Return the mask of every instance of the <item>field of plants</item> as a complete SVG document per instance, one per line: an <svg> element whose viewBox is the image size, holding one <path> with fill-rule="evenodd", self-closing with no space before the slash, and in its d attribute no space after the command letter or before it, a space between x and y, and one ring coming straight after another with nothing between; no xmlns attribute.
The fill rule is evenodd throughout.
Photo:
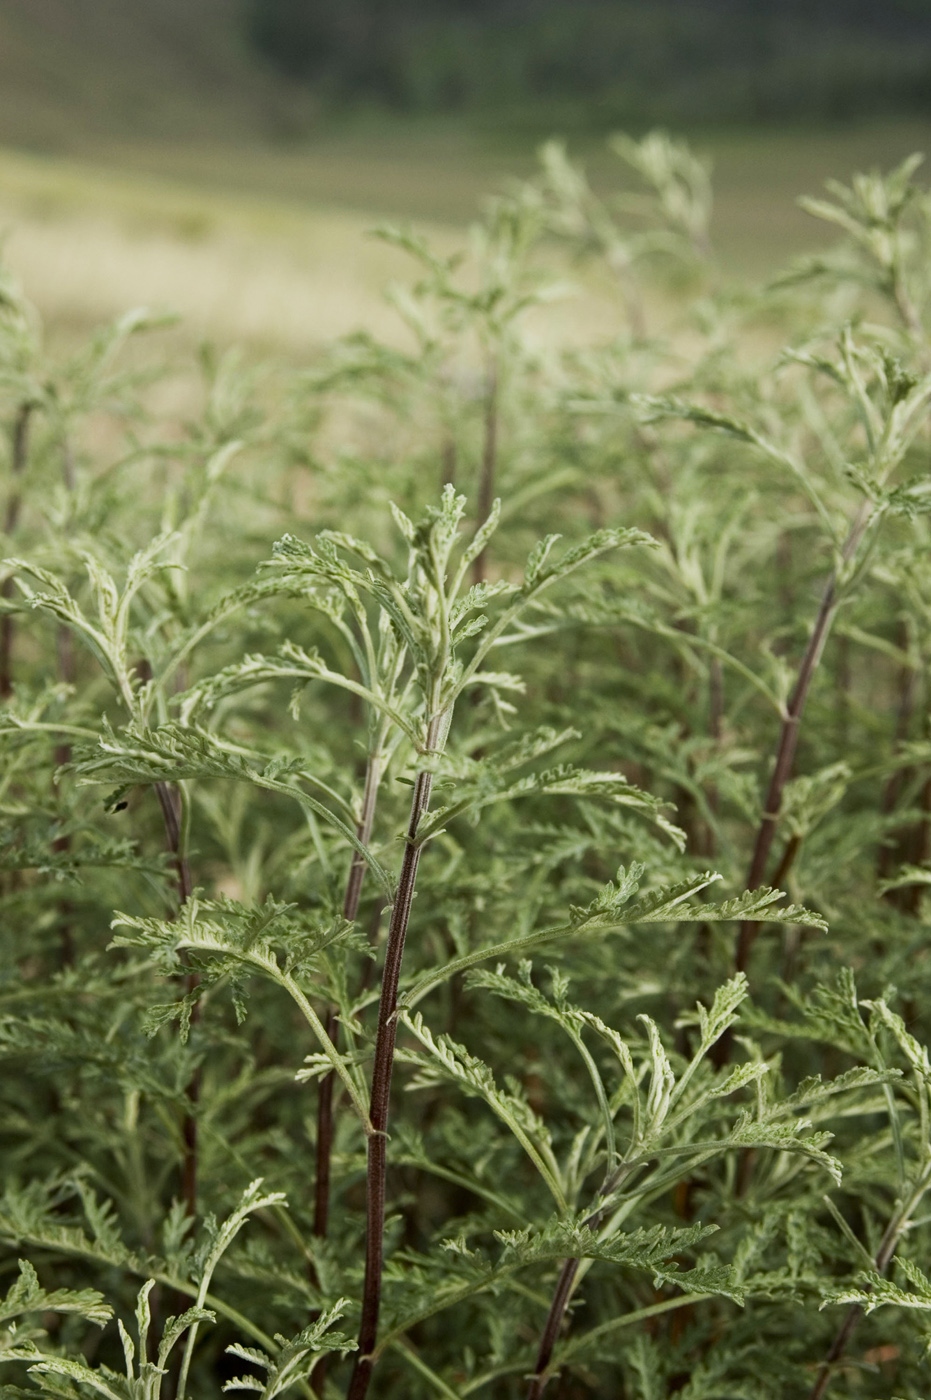
<svg viewBox="0 0 931 1400"><path fill-rule="evenodd" d="M749 292L715 247L708 168L682 144L657 134L613 141L618 193L591 184L558 144L460 240L385 227L376 246L406 275L390 288L391 324L335 339L307 365L273 371L248 353L204 348L181 395L158 315L130 309L88 337L58 344L11 272L0 283L5 558L0 571L0 1056L2 1397L195 1400L234 1391L328 1397L649 1400L920 1400L931 1388L931 966L928 919L931 878L931 205L918 160L831 186L807 205L829 236ZM604 312L588 339L558 331L572 268Z"/></svg>

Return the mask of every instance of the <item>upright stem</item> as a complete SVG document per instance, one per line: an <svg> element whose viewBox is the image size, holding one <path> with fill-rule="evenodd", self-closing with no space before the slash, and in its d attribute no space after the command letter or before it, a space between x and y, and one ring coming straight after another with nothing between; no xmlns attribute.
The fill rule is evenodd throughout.
<svg viewBox="0 0 931 1400"><path fill-rule="evenodd" d="M779 818L783 791L791 773L798 740L800 724L812 679L821 657L836 607L836 581L833 573L824 591L818 613L799 670L796 682L781 729L773 770L746 880L747 890L755 890L762 884ZM740 925L735 964L737 971L745 971L757 931L755 922L745 921Z"/></svg>
<svg viewBox="0 0 931 1400"><path fill-rule="evenodd" d="M880 1275L885 1275L900 1239L910 1220L911 1216L927 1190L931 1168L929 1163L919 1176L911 1196L892 1217L886 1229L874 1258L875 1271ZM834 1366L842 1357L864 1310L860 1304L852 1304L823 1362L808 1400L821 1400L828 1388Z"/></svg>
<svg viewBox="0 0 931 1400"><path fill-rule="evenodd" d="M570 1258L563 1263L540 1343L535 1370L528 1392L528 1400L540 1400L548 1381L546 1373L564 1317L580 1262L578 1258Z"/></svg>
<svg viewBox="0 0 931 1400"><path fill-rule="evenodd" d="M381 1294L387 1163L387 1128L397 1026L396 1018L398 987L421 850L415 839L420 822L429 805L433 775L422 771L416 776L402 867L389 926L379 1008L370 1105L370 1119L374 1130L368 1142L366 1256L361 1319L357 1357L346 1400L364 1400L374 1364L372 1353L376 1346ZM426 745L433 750L442 731L442 716L432 721Z"/></svg>
<svg viewBox="0 0 931 1400"><path fill-rule="evenodd" d="M480 524L488 519L494 504L498 451L499 389L499 372L497 362L493 360L489 368L485 405L485 424L483 454L477 501L477 519ZM478 584L485 579L485 550L474 559L472 571L473 584Z"/></svg>
<svg viewBox="0 0 931 1400"><path fill-rule="evenodd" d="M329 1205L331 1160L333 1135L333 1103L334 1075L331 1071L320 1081L317 1110L315 1207L313 1231L317 1237L325 1237L327 1233ZM372 830L381 771L381 759L373 753L367 762L360 819L357 826L358 839L368 845ZM366 866L361 854L353 850L343 904L343 917L353 923L357 917ZM338 1035L338 1025L335 1007L328 1008L325 1024L327 1033L335 1045Z"/></svg>
<svg viewBox="0 0 931 1400"><path fill-rule="evenodd" d="M837 604L837 575L833 572L827 583L782 726L762 821L757 836L747 880L747 889L757 889L763 880L776 829L784 786L790 776L798 739L798 730L811 682L820 660ZM567 1259L563 1264L542 1337L535 1370L527 1400L540 1400L547 1381L546 1372L571 1294L579 1264L579 1259ZM755 934L755 925L746 921L741 926L737 949L737 969L744 971ZM845 562L852 557L861 538L868 519L867 511L861 510L848 536L842 555ZM730 1054L731 1038L725 1034L718 1042L717 1064L726 1062ZM797 852L798 845L790 842L785 863L785 874ZM598 1210L585 1222L595 1229L601 1217Z"/></svg>
<svg viewBox="0 0 931 1400"><path fill-rule="evenodd" d="M22 505L21 480L27 465L29 445L29 431L34 405L26 401L18 409L14 419L11 437L11 466L12 484L7 503L4 528L8 538L16 531ZM7 699L12 695L12 649L14 629L13 617L5 612L0 619L0 697ZM8 579L3 584L0 596L7 598L12 597L13 587L12 579Z"/></svg>
<svg viewBox="0 0 931 1400"><path fill-rule="evenodd" d="M185 851L180 792L174 784L159 782L154 785L162 812L168 848L173 857L176 869L178 912L192 895L192 885L190 871ZM187 1091L189 1105L182 1124L183 1151L182 1168L182 1198L189 1216L196 1216L198 1177L198 1146L197 1109L200 1095L201 1075L198 1067L194 1072ZM198 984L197 974L189 971L184 980L186 994L191 994ZM196 1004L191 1010L191 1023L196 1024L199 1013Z"/></svg>
<svg viewBox="0 0 931 1400"><path fill-rule="evenodd" d="M180 795L175 785L165 782L157 782L154 786L162 812L168 847L175 863L179 911L193 893L189 866L183 844L182 820Z"/></svg>
<svg viewBox="0 0 931 1400"><path fill-rule="evenodd" d="M783 791L792 771L802 717L813 677L820 661L837 607L837 575L835 570L827 581L780 732L775 761L746 881L747 890L755 890L763 883L774 837L779 820ZM740 924L735 961L736 972L745 971L759 926L750 920ZM842 552L842 560L846 563L852 559L862 538L870 516L870 507L863 505L849 531ZM729 1045L729 1041L723 1041L722 1050Z"/></svg>
<svg viewBox="0 0 931 1400"><path fill-rule="evenodd" d="M58 628L57 643L58 676L60 681L68 687L74 684L76 672L73 638L69 628L60 623ZM61 952L63 965L70 966L74 960L74 935L71 923L73 908L67 899L61 906L62 917ZM67 436L63 443L63 479L66 490L69 494L74 491L76 483L74 456ZM59 768L71 762L72 752L70 742L63 742L55 748L55 762ZM56 839L52 848L57 852L63 852L69 849L71 843L69 836L65 835Z"/></svg>

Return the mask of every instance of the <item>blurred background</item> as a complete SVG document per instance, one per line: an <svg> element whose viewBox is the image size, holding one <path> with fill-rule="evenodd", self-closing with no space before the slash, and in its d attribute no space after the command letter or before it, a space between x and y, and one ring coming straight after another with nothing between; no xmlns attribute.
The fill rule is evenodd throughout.
<svg viewBox="0 0 931 1400"><path fill-rule="evenodd" d="M379 220L416 221L452 245L487 195L534 169L536 146L551 135L562 135L598 185L619 178L603 143L608 132L664 126L689 139L715 163L717 246L731 268L750 277L819 242L826 232L793 204L798 193L817 193L825 178L892 163L931 145L931 0L568 0L0 0L0 221L9 261L54 329L77 329L138 303L177 308L193 332L300 352L363 323L378 331L389 318L378 293L400 255L363 236Z"/></svg>

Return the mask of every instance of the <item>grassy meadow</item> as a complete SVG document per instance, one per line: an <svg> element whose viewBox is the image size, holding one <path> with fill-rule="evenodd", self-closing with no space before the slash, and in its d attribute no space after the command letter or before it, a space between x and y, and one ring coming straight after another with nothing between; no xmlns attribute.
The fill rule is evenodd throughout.
<svg viewBox="0 0 931 1400"><path fill-rule="evenodd" d="M386 282L408 273L404 256L365 236L380 221L413 222L427 229L440 248L453 249L486 197L535 169L532 147L451 130L391 127L363 121L299 145L86 141L79 155L54 156L0 149L0 219L7 260L55 335L78 331L140 303L181 316L187 338L237 342L297 356L362 325L381 337L397 335L397 319L381 295ZM714 240L729 273L749 278L767 274L797 253L823 245L829 233L795 204L800 193L819 193L826 177L848 178L855 169L889 168L912 151L931 147L931 129L917 122L849 130L709 134L693 143L714 160ZM617 316L603 288L582 272L579 296L546 312L541 334L587 341L613 329ZM620 177L620 165L600 144L571 148L583 159L597 188L610 191Z"/></svg>

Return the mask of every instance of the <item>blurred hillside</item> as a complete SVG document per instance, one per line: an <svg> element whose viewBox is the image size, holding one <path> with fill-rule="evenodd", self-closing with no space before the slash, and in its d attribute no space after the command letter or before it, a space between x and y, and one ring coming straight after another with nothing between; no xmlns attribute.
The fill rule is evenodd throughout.
<svg viewBox="0 0 931 1400"><path fill-rule="evenodd" d="M827 233L794 204L797 194L818 192L825 177L890 167L914 150L931 150L931 82L913 78L928 71L931 0L779 0L772 14L757 0L330 0L0 0L0 228L5 254L54 328L78 330L137 301L180 310L193 333L301 350L360 325L387 326L379 288L407 268L362 234L382 218L429 222L443 246L451 248L485 196L534 171L538 138L562 132L600 190L617 188L619 165L604 149L604 129L645 127L660 116L715 161L715 241L730 271L752 276L825 239ZM747 93L781 92L789 106L737 122L720 115L739 89ZM841 93L843 73L856 122L828 121L790 93ZM792 63L808 74L808 87L779 85ZM590 298L584 317L601 314Z"/></svg>
<svg viewBox="0 0 931 1400"><path fill-rule="evenodd" d="M462 121L498 134L649 126L658 122L684 129L723 123L828 122L931 114L931 3L920 0L789 0L568 0L186 0L0 0L0 144L64 152L109 139L256 141L300 139L333 122L362 114Z"/></svg>
<svg viewBox="0 0 931 1400"><path fill-rule="evenodd" d="M106 138L165 140L196 139L237 140L272 134L300 96L284 90L281 80L261 63L245 42L240 0L0 0L0 144L58 152L84 150Z"/></svg>
<svg viewBox="0 0 931 1400"><path fill-rule="evenodd" d="M931 112L931 5L921 0L737 0L339 0L246 0L249 38L284 74L307 84L329 101L349 103L365 98L402 111L491 113L511 124L551 124L556 113L562 125L631 125L847 119Z"/></svg>

